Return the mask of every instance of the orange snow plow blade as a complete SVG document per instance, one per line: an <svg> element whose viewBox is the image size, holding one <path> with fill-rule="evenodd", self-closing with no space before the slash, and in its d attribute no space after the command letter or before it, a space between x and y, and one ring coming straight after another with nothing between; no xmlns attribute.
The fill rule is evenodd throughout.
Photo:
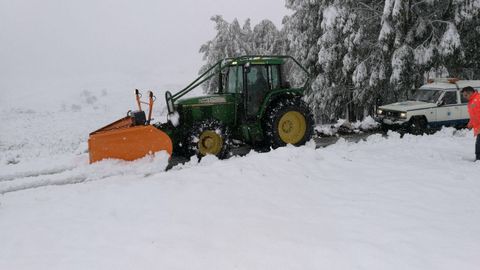
<svg viewBox="0 0 480 270"><path fill-rule="evenodd" d="M132 161L160 151L167 151L171 156L173 149L173 145L169 136L164 132L149 124L151 119L151 112L146 122L144 111L140 111L133 114L137 116L127 116L104 127L90 134L88 141L90 164L105 159L119 159L128 161ZM153 103L153 94L150 94L150 113ZM138 89L137 91L137 101L138 99Z"/></svg>
<svg viewBox="0 0 480 270"><path fill-rule="evenodd" d="M99 130L91 134L88 142L90 159L90 164L101 160L110 158L115 159L120 159L130 161L138 159L150 154L161 151L167 151L171 156L173 148L171 139L168 135L156 128L150 125L144 126L136 126L105 131Z"/></svg>

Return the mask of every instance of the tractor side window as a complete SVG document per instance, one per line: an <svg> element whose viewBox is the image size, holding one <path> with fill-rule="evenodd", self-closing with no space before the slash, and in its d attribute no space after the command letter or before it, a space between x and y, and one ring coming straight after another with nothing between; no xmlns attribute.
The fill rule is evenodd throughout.
<svg viewBox="0 0 480 270"><path fill-rule="evenodd" d="M268 67L269 71L269 82L272 90L281 88L280 79L280 66L278 65L272 65Z"/></svg>
<svg viewBox="0 0 480 270"><path fill-rule="evenodd" d="M253 116L257 114L263 101L264 97L266 93L269 89L268 80L268 76L267 66L261 65L251 65L250 70L247 74L247 113L249 116Z"/></svg>
<svg viewBox="0 0 480 270"><path fill-rule="evenodd" d="M456 91L449 91L445 93L444 100L444 104L447 105L452 105L457 104L457 95Z"/></svg>
<svg viewBox="0 0 480 270"><path fill-rule="evenodd" d="M227 83L226 93L241 93L243 90L243 79L242 72L243 68L240 66L234 66L229 68Z"/></svg>

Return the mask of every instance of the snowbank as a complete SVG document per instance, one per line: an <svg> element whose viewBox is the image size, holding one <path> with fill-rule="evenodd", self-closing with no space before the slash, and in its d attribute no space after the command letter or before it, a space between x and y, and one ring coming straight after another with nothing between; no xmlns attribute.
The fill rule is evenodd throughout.
<svg viewBox="0 0 480 270"><path fill-rule="evenodd" d="M70 92L71 98L59 102L57 107L40 105L23 107L3 106L0 119L3 131L0 135L0 269L287 269L477 269L479 264L480 238L480 166L471 162L474 141L470 132L446 129L432 136L415 136L390 133L387 138L374 134L356 145L341 139L334 145L316 150L313 143L301 148L288 147L262 154L252 153L244 157L220 161L213 157L205 158L199 163L195 160L166 172L167 157L161 154L131 163L110 160L89 166L86 141L88 133L122 116L135 105L131 91L96 90ZM376 123L372 119L352 124L352 130L368 130ZM161 121L165 111L163 101L159 99L153 116ZM339 123L329 131L336 132L343 123Z"/></svg>
<svg viewBox="0 0 480 270"><path fill-rule="evenodd" d="M300 148L288 147L262 154L252 153L244 157L220 161L210 156L199 163L193 161L167 172L156 169L164 165L162 158L127 164L109 161L93 166L81 166L84 154L80 154L74 167L67 176L83 175L92 180L81 184L45 187L5 193L0 200L0 269L403 269L477 269L480 262L480 184L480 165L471 162L474 142L470 132L445 129L432 136L404 136L403 140L394 132L386 138L376 134L357 144L341 141L329 147L315 150L313 144ZM19 179L9 179L13 183Z"/></svg>
<svg viewBox="0 0 480 270"><path fill-rule="evenodd" d="M367 116L364 120L351 123L344 119L339 119L336 124L331 124L317 125L315 129L320 136L331 136L339 134L345 134L365 132L374 131L379 128L379 123L374 120L371 116Z"/></svg>

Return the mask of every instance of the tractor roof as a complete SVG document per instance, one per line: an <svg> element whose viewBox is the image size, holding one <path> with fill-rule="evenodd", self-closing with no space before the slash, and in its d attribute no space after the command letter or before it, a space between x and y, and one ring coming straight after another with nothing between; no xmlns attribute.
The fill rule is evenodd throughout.
<svg viewBox="0 0 480 270"><path fill-rule="evenodd" d="M229 61L231 65L242 65L247 63L260 65L261 64L268 64L273 65L278 64L282 64L287 60L288 56L240 56L242 57L228 58L224 60Z"/></svg>

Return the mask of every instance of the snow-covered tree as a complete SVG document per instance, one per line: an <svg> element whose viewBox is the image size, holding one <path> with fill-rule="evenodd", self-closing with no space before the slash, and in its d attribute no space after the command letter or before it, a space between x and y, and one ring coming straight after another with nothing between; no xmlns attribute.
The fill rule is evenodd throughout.
<svg viewBox="0 0 480 270"><path fill-rule="evenodd" d="M385 70L392 69L389 73L390 87L383 97L388 101L404 98L408 90L423 83L426 77L439 75L443 76L454 75L461 77L463 72L458 68L464 66L465 54L462 39L458 29L467 22L475 18L478 11L480 1L476 0L385 0L381 31L379 35L379 42L383 49L383 59L390 60L377 63L384 66Z"/></svg>
<svg viewBox="0 0 480 270"><path fill-rule="evenodd" d="M312 83L307 92L306 100L312 107L318 120L328 121L338 118L360 118L374 112L376 105L405 99L410 90L423 84L427 78L443 76L454 76L471 79L480 79L480 0L285 0L286 7L292 10L292 14L283 19L283 28L279 32L274 24L268 21L263 21L252 29L248 20L242 29L236 20L231 23L226 22L219 16L212 18L216 23L217 37L203 45L201 50L207 63L202 70L222 57L246 54L290 54L300 61L312 75ZM300 73L290 70L293 84L301 80Z"/></svg>
<svg viewBox="0 0 480 270"><path fill-rule="evenodd" d="M371 49L372 37L368 30L373 31L377 28L372 22L378 17L378 1L342 1L338 0L322 1L287 1L287 7L294 9L294 14L285 21L290 44L290 51L309 69L314 79L312 86L307 96L307 101L313 106L317 119L332 120L338 117L348 117L347 113L357 110L355 104L368 100L370 104L374 98L367 92L369 77L368 62Z"/></svg>
<svg viewBox="0 0 480 270"><path fill-rule="evenodd" d="M220 60L229 57L235 57L245 55L283 54L285 51L285 40L280 32L270 20L262 20L252 31L250 20L246 20L242 28L236 18L232 23L225 21L220 15L213 16L211 20L215 22L215 28L217 32L215 38L207 42L201 46L200 51L206 64L201 68L200 73L203 73ZM218 86L218 80L212 78L204 86L206 92L213 92Z"/></svg>
<svg viewBox="0 0 480 270"><path fill-rule="evenodd" d="M472 71L478 68L477 61L468 61L474 59L480 45L478 38L478 19L479 0L410 0L358 1L314 0L308 1L286 0L287 7L295 11L286 21L285 27L288 31L291 52L309 68L315 79L307 98L310 103L315 109L317 117L325 120L341 117L360 117L372 112L377 102L384 103L406 98L409 90L425 82L425 77L450 74L465 77L464 67L467 62ZM465 37L474 42L466 45L462 41ZM467 51L465 46L471 47Z"/></svg>
<svg viewBox="0 0 480 270"><path fill-rule="evenodd" d="M320 29L321 21L321 12L324 8L319 1L287 0L285 6L295 12L290 16L285 17L283 21L284 25L284 29L283 31L288 41L288 53L297 59L301 64L307 68L309 72L313 75L319 74L321 71L321 66L318 62L318 56L319 48L318 41L321 35Z"/></svg>
<svg viewBox="0 0 480 270"><path fill-rule="evenodd" d="M253 28L252 38L253 44L252 53L262 55L281 54L284 50L285 45L284 40L281 33L274 24L274 23L268 20L263 20Z"/></svg>
<svg viewBox="0 0 480 270"><path fill-rule="evenodd" d="M460 63L454 55L446 62L446 66L450 67L450 72L454 75L467 79L480 79L480 0L469 1L463 0L456 0L454 3L454 23L460 36L463 57L463 61Z"/></svg>
<svg viewBox="0 0 480 270"><path fill-rule="evenodd" d="M236 18L231 24L224 20L222 16L218 15L211 18L212 21L215 22L215 28L217 32L215 38L202 45L200 49L200 53L203 53L203 59L206 63L200 70L200 74L204 73L212 66L220 60L227 57L233 57L248 54L250 53L252 46L252 42L249 40L251 35L250 21L248 19L242 28ZM218 80L213 78L204 84L204 88L206 92L214 92L218 87Z"/></svg>
<svg viewBox="0 0 480 270"><path fill-rule="evenodd" d="M313 102L317 112L331 119L341 114L346 109L345 105L352 99L352 71L355 70L356 75L361 76L359 69L355 68L356 60L353 55L354 46L360 44L355 44L355 34L357 34L354 28L356 21L356 14L351 12L347 5L342 4L341 1L335 1L323 9L322 16L321 30L322 34L317 42L319 46L318 61L322 68L322 72L317 76L313 84L314 89L320 94L314 96L317 102Z"/></svg>

